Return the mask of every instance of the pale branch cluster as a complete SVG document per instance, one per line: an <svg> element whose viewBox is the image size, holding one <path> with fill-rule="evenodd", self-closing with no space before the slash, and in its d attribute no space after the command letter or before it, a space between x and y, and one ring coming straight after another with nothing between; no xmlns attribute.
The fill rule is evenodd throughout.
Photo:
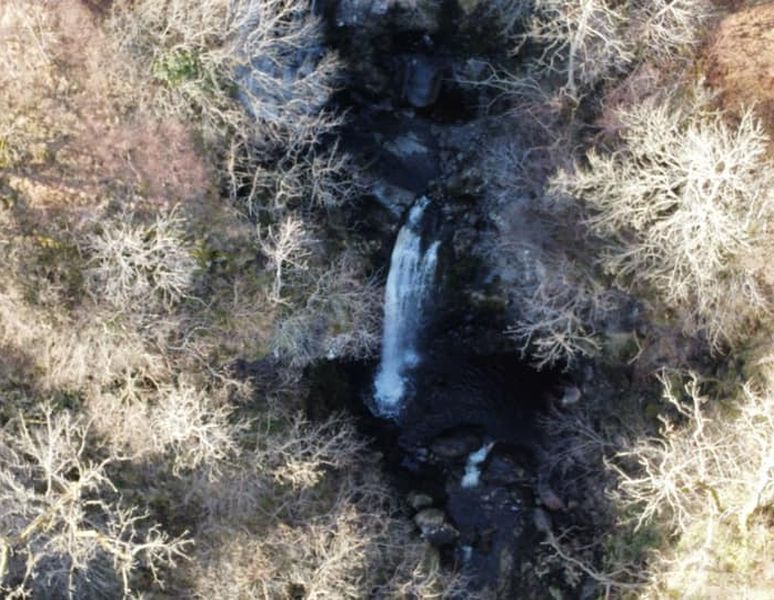
<svg viewBox="0 0 774 600"><path fill-rule="evenodd" d="M137 461L165 458L173 475L180 477L192 471L199 471L214 480L225 466L240 454L239 438L249 425L245 420L235 419L232 407L221 400L216 392L209 392L186 382L149 387L141 378L128 374L121 381L117 381L107 390L92 394L87 405L93 428L115 452Z"/></svg>
<svg viewBox="0 0 774 600"><path fill-rule="evenodd" d="M632 472L616 465L612 465L621 478L619 489L623 501L639 507L637 525L657 519L676 533L685 534L701 519L708 517L720 520L732 519L733 525L744 531L747 527L751 516L757 509L770 505L774 498L774 402L769 395L756 392L751 386L744 386L737 410L739 414L725 416L716 408L708 407L709 399L702 393L700 379L692 373L681 395L667 375L661 375L666 404L678 416L677 420L664 416L659 417L662 425L659 437L641 440L633 449L620 453L617 457L634 462L638 468Z"/></svg>
<svg viewBox="0 0 774 600"><path fill-rule="evenodd" d="M219 483L203 479L190 499L206 512L210 544L197 548L196 562L190 563L196 598L253 599L268 600L286 595L292 589L308 598L361 598L377 593L378 597L404 597L400 591L422 600L428 600L464 590L459 577L440 568L430 549L414 536L410 523L398 517L400 510L395 499L373 465L373 457L348 420L335 416L314 424L301 414L268 409L256 422L256 448L239 458L244 464L234 468ZM270 518L270 526L256 526L256 514Z"/></svg>
<svg viewBox="0 0 774 600"><path fill-rule="evenodd" d="M321 20L313 15L307 3L296 0L239 0L232 5L232 46L239 65L236 72L236 80L246 101L247 111L261 124L261 135L286 148L309 147L323 134L337 126L341 118L325 109L328 100L337 87L341 65L336 56L321 49L323 34Z"/></svg>
<svg viewBox="0 0 774 600"><path fill-rule="evenodd" d="M275 354L288 358L294 365L303 366L321 358L348 358L358 360L372 357L380 344L381 334L383 292L376 280L365 276L363 263L354 253L345 252L334 262L326 267L313 269L308 275L309 284L304 305L297 307L294 313L279 322L272 343Z"/></svg>
<svg viewBox="0 0 774 600"><path fill-rule="evenodd" d="M733 411L727 415L702 392L702 382L691 373L681 393L665 373L661 377L666 404L671 416L661 416L661 431L658 437L644 438L627 451L620 453L608 463L620 479L616 492L617 501L632 514L636 528L655 522L678 540L673 551L661 555L654 566L653 585L679 590L688 598L702 598L712 586L713 574L726 559L725 552L750 553L746 563L739 563L738 573L726 574L728 586L734 585L733 578L740 577L749 583L755 569L767 560L759 526L753 516L774 506L774 401L769 390L755 390L750 384L744 387Z"/></svg>
<svg viewBox="0 0 774 600"><path fill-rule="evenodd" d="M310 488L320 483L329 470L351 467L356 458L367 451L366 443L358 437L352 423L341 417L334 417L318 423L312 423L298 414L290 417L282 438L268 437L258 439L256 449L252 459L261 469L280 485L286 485L295 489Z"/></svg>
<svg viewBox="0 0 774 600"><path fill-rule="evenodd" d="M706 0L634 0L631 10L631 24L627 34L630 40L636 40L638 53L641 58L654 58L663 62L680 57L685 51L694 49L700 41L703 25L712 14L713 10L711 3Z"/></svg>
<svg viewBox="0 0 774 600"><path fill-rule="evenodd" d="M289 153L276 164L268 165L256 164L250 166L251 172L239 176L238 171L241 167L235 155L230 156L228 168L233 188L238 187L237 181L247 180L246 191L239 199L239 203L244 204L251 216L258 217L263 213L275 215L294 209L329 209L347 205L364 192L366 186L358 175L350 155L338 149L335 143L331 148L320 151L310 150L302 154Z"/></svg>
<svg viewBox="0 0 774 600"><path fill-rule="evenodd" d="M227 0L208 0L201 2L186 0L171 0L163 2L142 0L128 4L118 4L112 8L108 24L109 38L127 62L118 69L113 81L123 101L132 99L149 111L174 116L182 120L195 117L200 124L206 138L218 138L223 128L244 126L244 118L226 91L229 74L233 69L233 60L227 47L229 32L229 9Z"/></svg>
<svg viewBox="0 0 774 600"><path fill-rule="evenodd" d="M534 12L529 21L526 39L542 46L542 54L537 60L538 68L561 77L567 92L574 97L578 96L582 89L586 89L616 71L620 71L634 59L623 32L626 21L626 16L622 7L613 7L604 0L535 0Z"/></svg>
<svg viewBox="0 0 774 600"><path fill-rule="evenodd" d="M0 433L0 522L3 534L0 538L0 589L8 597L82 598L93 594L115 597L129 597L132 592L133 575L142 567L160 584L161 569L174 566L177 560L186 556L186 549L190 542L184 537L171 538L155 524L149 524L145 513L123 505L107 472L107 466L117 457L92 458L94 439L90 437L88 423L67 413L56 414L50 406L45 406L38 424L23 417Z"/></svg>
<svg viewBox="0 0 774 600"><path fill-rule="evenodd" d="M604 292L591 279L579 277L569 260L563 259L546 266L542 269L534 286L524 286L517 295L516 302L519 311L517 322L505 332L519 342L523 354L530 357L538 369L558 365L569 367L582 356L593 356L600 348L594 328L596 323L606 310L608 304Z"/></svg>
<svg viewBox="0 0 774 600"><path fill-rule="evenodd" d="M555 76L563 82L561 87L572 99L578 99L599 82L607 80L622 72L636 61L652 59L664 61L679 58L684 50L696 46L700 35L701 25L710 13L707 0L631 0L627 2L610 2L606 0L534 0L533 13L524 20L525 32L517 38L517 49L526 42L536 44L543 50L532 66L538 72Z"/></svg>
<svg viewBox="0 0 774 600"><path fill-rule="evenodd" d="M707 112L701 92L695 91L696 100L677 106L661 101L649 101L620 113L622 143L615 152L603 154L593 150L586 156L586 165L578 165L571 171L559 171L549 186L553 197L578 199L587 207L586 225L610 243L603 262L605 269L629 285L648 284L658 291L667 304L684 310L687 330L704 330L714 346L736 337L750 316L766 304L756 282L756 262L760 263L760 240L771 212L774 188L768 162L767 137L751 112L745 112L736 126L728 125L721 115Z"/></svg>
<svg viewBox="0 0 774 600"><path fill-rule="evenodd" d="M158 301L167 309L187 296L191 288L196 265L186 238L183 220L173 212L156 214L155 221L149 224L140 223L137 217L128 213L104 224L98 232L88 235L84 245L89 257L90 265L86 273L93 295L98 299L107 300L117 311L133 311Z"/></svg>
<svg viewBox="0 0 774 600"><path fill-rule="evenodd" d="M267 268L273 272L273 282L269 298L276 304L284 304L283 289L287 284L289 276L294 272L306 271L309 267L309 259L311 255L310 247L312 240L307 224L297 216L289 213L277 227L269 227L265 234L259 233L261 250L268 260Z"/></svg>
<svg viewBox="0 0 774 600"><path fill-rule="evenodd" d="M334 54L321 50L322 30L320 20L312 14L308 4L299 0L207 0L203 2L142 0L113 10L111 32L121 50L135 62L134 70L151 83L148 90L139 90L142 102L179 117L197 116L207 136L219 139L224 134L261 138L266 142L286 148L307 147L339 123L339 117L323 109L335 88L340 66ZM238 98L234 99L233 88L239 89Z"/></svg>

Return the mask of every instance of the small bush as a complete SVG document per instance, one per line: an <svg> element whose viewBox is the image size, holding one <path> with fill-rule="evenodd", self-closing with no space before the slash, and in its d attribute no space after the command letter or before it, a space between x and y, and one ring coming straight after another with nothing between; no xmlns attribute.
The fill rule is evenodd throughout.
<svg viewBox="0 0 774 600"><path fill-rule="evenodd" d="M530 357L537 369L554 366L570 367L581 357L594 356L600 347L594 327L606 310L606 302L603 290L588 278L580 278L566 259L542 268L540 281L531 289L524 287L516 300L519 312L518 322L505 332L520 343L522 354Z"/></svg>
<svg viewBox="0 0 774 600"><path fill-rule="evenodd" d="M315 142L319 135L337 123L337 119L323 110L334 87L339 67L333 54L319 51L322 34L321 24L304 1L296 0L209 0L202 2L190 0L142 1L115 5L109 25L109 30L118 47L131 61L131 71L122 72L122 78L138 82L139 102L186 120L190 117L200 120L206 138L216 140L245 133L287 147L304 146ZM258 121L260 128L253 127L247 115Z"/></svg>
<svg viewBox="0 0 774 600"><path fill-rule="evenodd" d="M303 306L298 307L291 315L279 320L271 345L274 352L296 366L304 366L320 358L361 360L372 357L379 347L381 336L383 290L374 279L365 276L363 261L353 252L346 252L332 264L324 268L318 268L309 273L310 289Z"/></svg>
<svg viewBox="0 0 774 600"><path fill-rule="evenodd" d="M85 247L90 257L90 265L86 274L91 284L95 298L107 300L118 311L142 310L144 304L151 306L157 302L168 308L185 297L191 289L195 264L191 249L186 241L182 219L172 212L158 214L154 223L148 225L140 224L132 214L123 214L117 219L104 225L101 231L88 236Z"/></svg>

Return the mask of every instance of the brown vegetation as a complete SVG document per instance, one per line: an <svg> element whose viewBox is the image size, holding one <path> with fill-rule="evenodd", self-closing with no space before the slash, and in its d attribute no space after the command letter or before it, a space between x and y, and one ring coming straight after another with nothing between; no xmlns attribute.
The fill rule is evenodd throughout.
<svg viewBox="0 0 774 600"><path fill-rule="evenodd" d="M708 83L720 92L722 104L729 110L737 111L752 104L770 134L774 134L774 50L774 6L770 3L764 3L731 13L721 21L706 52Z"/></svg>

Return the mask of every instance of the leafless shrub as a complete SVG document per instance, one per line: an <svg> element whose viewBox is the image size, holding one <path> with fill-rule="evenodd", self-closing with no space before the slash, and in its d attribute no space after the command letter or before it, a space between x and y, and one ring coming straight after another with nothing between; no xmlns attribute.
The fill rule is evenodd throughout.
<svg viewBox="0 0 774 600"><path fill-rule="evenodd" d="M558 75L564 80L563 87L571 97L576 97L585 89L627 66L634 58L624 34L626 19L623 7L614 7L603 0L535 0L533 14L529 20L525 39L540 44L543 49L541 56L537 60L537 68L545 72Z"/></svg>
<svg viewBox="0 0 774 600"><path fill-rule="evenodd" d="M631 22L626 36L636 43L640 54L646 57L662 61L678 58L683 52L694 48L699 41L702 30L702 25L712 13L712 8L708 0L635 0L630 8Z"/></svg>
<svg viewBox="0 0 774 600"><path fill-rule="evenodd" d="M571 98L577 100L596 84L609 79L622 72L636 61L650 59L664 62L675 59L698 43L702 24L711 12L707 0L632 0L625 2L609 2L605 0L535 0L532 14L524 19L526 30L524 34L515 37L517 50L526 42L537 44L543 51L532 66L539 72L561 78L563 91Z"/></svg>
<svg viewBox="0 0 774 600"><path fill-rule="evenodd" d="M516 290L515 302L518 312L518 319L515 325L507 330L508 334L520 343L522 353L531 358L538 369L556 365L571 366L581 356L593 356L600 348L594 327L608 308L604 289L591 279L582 277L566 258L540 265L535 284L522 286Z"/></svg>
<svg viewBox="0 0 774 600"><path fill-rule="evenodd" d="M130 4L118 3L114 5L108 25L108 31L118 50L129 61L116 77L123 101L133 97L142 107L186 120L195 116L200 119L207 138L219 138L223 127L237 127L243 124L243 115L226 91L229 73L233 70L233 56L227 47L230 21L228 3L224 0L209 0L205 2L193 2L189 0L172 0L165 2L144 0ZM132 83L132 91L125 88L127 81Z"/></svg>
<svg viewBox="0 0 774 600"><path fill-rule="evenodd" d="M344 468L351 465L357 456L366 451L366 444L358 438L351 423L341 418L334 418L318 423L312 423L296 414L291 419L281 439L269 438L260 440L254 459L277 483L297 489L313 486L321 482L327 470Z"/></svg>
<svg viewBox="0 0 774 600"><path fill-rule="evenodd" d="M183 299L190 291L194 271L196 266L186 239L182 219L173 212L158 214L154 223L147 225L140 223L136 217L130 214L122 214L113 222L105 224L99 232L89 235L85 243L86 252L90 255L90 265L85 275L91 283L93 295L99 299L105 299L120 311L142 310L143 303L150 305L156 300L167 308Z"/></svg>
<svg viewBox="0 0 774 600"><path fill-rule="evenodd" d="M322 357L333 358L365 359L372 356L380 344L383 294L375 279L365 277L362 261L352 252L346 252L327 268L314 270L310 275L312 285L307 294L305 304L279 322L272 343L275 354L289 359L292 364L302 366Z"/></svg>
<svg viewBox="0 0 774 600"><path fill-rule="evenodd" d="M311 254L309 247L311 239L307 226L299 217L291 214L286 216L277 228L269 227L265 235L261 236L260 246L262 251L268 260L268 268L274 272L272 289L269 298L278 305L284 302L282 291L287 282L288 271L306 271L309 267L308 260Z"/></svg>
<svg viewBox="0 0 774 600"><path fill-rule="evenodd" d="M679 590L683 598L705 598L718 585L734 596L741 590L754 588L759 571L771 557L767 556L765 524L753 518L757 512L771 507L774 502L774 403L769 389L756 391L751 385L745 386L732 414L725 414L704 395L698 377L691 373L681 395L665 373L661 378L666 402L674 417L661 416L661 436L643 439L632 448L619 454L610 465L620 478L616 499L634 514L635 528L656 521L677 539L673 549L662 554L653 566L652 595Z"/></svg>
<svg viewBox="0 0 774 600"><path fill-rule="evenodd" d="M212 406L205 394L189 385L161 388L159 402L151 410L151 426L155 434L156 444L173 455L173 473L178 473L182 470L206 467L211 470L216 470L221 463L237 454L236 434L244 425L230 425L231 408L224 406Z"/></svg>
<svg viewBox="0 0 774 600"><path fill-rule="evenodd" d="M240 200L246 207L250 216L259 216L263 211L273 216L295 208L326 209L344 206L356 198L365 188L355 169L351 156L339 150L335 143L331 148L321 151L311 151L301 154L289 153L278 163L270 165L258 164L252 167L248 192ZM229 169L237 169L237 159L233 157ZM232 177L235 182L239 178L234 171Z"/></svg>
<svg viewBox="0 0 774 600"><path fill-rule="evenodd" d="M322 29L306 3L296 0L209 0L205 2L174 0L162 3L151 0L143 0L129 5L118 5L113 14L110 31L121 49L134 60L134 67L154 94L145 101L180 117L195 116L203 120L205 132L217 139L229 130L231 135L247 130L283 147L298 147L311 144L324 132L338 124L338 118L326 112L324 107L334 87L339 67L335 57L321 49ZM246 114L233 97L232 90L239 88L240 99L247 109ZM249 126L247 114L260 122L260 130Z"/></svg>
<svg viewBox="0 0 774 600"><path fill-rule="evenodd" d="M344 206L356 199L358 194L363 192L366 188L350 155L339 150L338 145L334 146L325 152L313 155L310 166L310 176L311 188L310 197L312 206L326 209Z"/></svg>
<svg viewBox="0 0 774 600"><path fill-rule="evenodd" d="M0 440L0 500L3 534L0 538L0 589L10 597L80 598L93 593L127 598L132 592L132 576L141 565L160 583L160 569L175 564L176 559L185 557L186 538L171 538L156 525L145 526L147 515L122 505L115 499L116 489L105 470L111 459L96 461L89 458L88 424L68 413L55 414L49 406L43 409L41 425L31 426L22 416L14 428L3 431Z"/></svg>
<svg viewBox="0 0 774 600"><path fill-rule="evenodd" d="M246 427L246 422L232 419L233 409L226 404L216 402L208 393L188 383L149 388L136 378L129 374L122 380L114 384L111 389L93 394L87 403L94 429L106 440L117 453L130 456L136 460L146 460L161 457L168 457L172 475L179 476L192 470L201 470L209 477L216 478L225 464L237 457L240 451L238 440L241 433Z"/></svg>
<svg viewBox="0 0 774 600"><path fill-rule="evenodd" d="M751 111L743 114L738 125L731 128L721 115L707 112L701 92L696 91L693 101L682 100L679 106L653 100L621 112L623 145L614 153L602 155L593 150L587 156L588 166L560 172L550 184L553 195L584 200L589 210L586 222L593 231L612 242L603 262L606 269L628 283L642 282L652 285L669 305L681 308L686 315L686 330L705 330L714 347L737 336L748 320L766 305L756 282L756 264L760 264L759 243L771 210L773 184L767 159L767 138Z"/></svg>
<svg viewBox="0 0 774 600"><path fill-rule="evenodd" d="M336 85L340 66L336 56L321 49L323 34L321 21L312 15L307 4L298 0L239 0L233 11L233 30L236 34L236 50L241 58L241 68L237 73L237 79L247 100L248 110L262 124L270 139L279 141L286 149L309 145L338 124L338 117L325 111L325 106Z"/></svg>
<svg viewBox="0 0 774 600"><path fill-rule="evenodd" d="M439 567L437 560L425 555L423 543L415 536L408 521L397 517L398 505L374 466L373 458L348 421L338 416L313 424L300 414L274 409L258 420L256 452L243 455L241 466L232 469L232 479L224 479L214 488L206 481L190 501L201 502L208 517L198 561L192 564L195 597L245 598L266 600L298 593L310 598L402 597L401 592L425 599L444 597L445 591L462 590L462 582Z"/></svg>
<svg viewBox="0 0 774 600"><path fill-rule="evenodd" d="M0 340L7 347L30 355L37 368L36 376L39 384L45 389L84 389L93 386L105 386L129 372L140 372L151 378L162 378L167 369L164 359L149 348L143 336L136 331L122 327L121 323L91 308L88 315L55 314L26 302L18 281L11 279L0 293Z"/></svg>

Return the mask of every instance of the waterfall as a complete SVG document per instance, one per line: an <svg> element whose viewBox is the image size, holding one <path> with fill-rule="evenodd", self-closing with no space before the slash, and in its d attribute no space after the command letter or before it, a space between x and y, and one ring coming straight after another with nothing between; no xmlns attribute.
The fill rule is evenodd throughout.
<svg viewBox="0 0 774 600"><path fill-rule="evenodd" d="M401 409L400 403L405 393L407 372L418 364L419 358L416 344L428 293L434 276L439 242L435 240L423 253L421 241L421 219L430 199L423 196L411 210L406 222L399 232L392 253L385 294L384 315L384 333L382 343L381 361L374 383L377 412L384 416L395 416Z"/></svg>

